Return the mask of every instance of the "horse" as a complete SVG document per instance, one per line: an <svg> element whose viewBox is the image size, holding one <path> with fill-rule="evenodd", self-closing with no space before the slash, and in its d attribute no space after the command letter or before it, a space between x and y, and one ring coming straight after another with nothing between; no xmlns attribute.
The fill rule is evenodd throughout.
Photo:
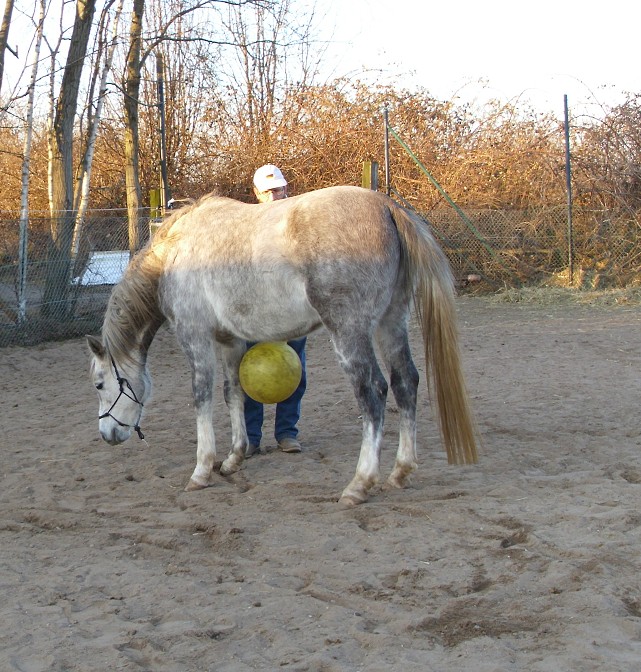
<svg viewBox="0 0 641 672"><path fill-rule="evenodd" d="M403 489L416 467L416 411L419 376L410 351L408 327L412 302L421 327L430 397L436 399L440 431L450 464L471 464L477 462L477 434L462 369L457 330L454 281L448 261L423 219L382 193L352 186L336 186L265 204L250 204L211 194L174 212L133 259L108 300L100 337L88 336L91 376L99 397L99 433L108 444L119 445L140 429L141 416L152 389L147 364L148 350L159 328L168 321L189 363L197 426L197 462L186 488L189 492L210 486L217 453L213 424L213 402L217 353L222 361L224 398L231 418L231 449L218 468L224 477L240 470L248 443L244 419L244 394L239 381L239 366L248 342L283 341L299 338L324 327L328 332L340 366L351 382L362 416L362 440L355 474L338 500L349 507L367 501L371 488L379 482L379 465L388 383L377 360L376 346L388 371L389 382L399 413L399 439L395 462L386 483Z"/></svg>

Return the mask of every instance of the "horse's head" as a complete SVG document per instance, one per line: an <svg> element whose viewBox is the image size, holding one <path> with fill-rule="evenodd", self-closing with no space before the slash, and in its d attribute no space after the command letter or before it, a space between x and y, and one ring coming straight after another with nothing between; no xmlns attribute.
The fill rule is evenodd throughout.
<svg viewBox="0 0 641 672"><path fill-rule="evenodd" d="M151 382L145 365L128 358L118 364L100 339L92 336L86 336L92 358L90 369L92 381L97 391L99 400L99 430L103 439L111 445L117 445L126 441L134 430L143 438L139 425L145 401L149 398L151 390Z"/></svg>

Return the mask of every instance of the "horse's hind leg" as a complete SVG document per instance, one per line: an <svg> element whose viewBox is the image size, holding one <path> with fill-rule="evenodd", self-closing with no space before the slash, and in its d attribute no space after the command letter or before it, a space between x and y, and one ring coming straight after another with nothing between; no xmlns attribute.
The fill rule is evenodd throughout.
<svg viewBox="0 0 641 672"><path fill-rule="evenodd" d="M340 337L334 334L334 346L338 356L340 365L350 378L363 418L363 434L358 464L354 478L342 493L340 502L349 506L367 501L369 490L378 482L380 455L383 431L385 405L388 385L377 363L373 345L369 337L349 338Z"/></svg>
<svg viewBox="0 0 641 672"><path fill-rule="evenodd" d="M399 412L399 443L394 467L388 479L390 485L401 488L408 484L409 476L416 468L416 410L419 375L412 358L408 340L406 315L387 315L380 325L377 334L377 342L389 372L390 384Z"/></svg>

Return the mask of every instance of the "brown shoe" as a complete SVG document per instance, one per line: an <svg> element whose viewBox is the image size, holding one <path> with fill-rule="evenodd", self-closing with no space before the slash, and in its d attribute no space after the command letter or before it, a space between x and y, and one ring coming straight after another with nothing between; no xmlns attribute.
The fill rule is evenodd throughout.
<svg viewBox="0 0 641 672"><path fill-rule="evenodd" d="M296 439L292 437L286 437L278 441L278 447L282 452L289 453L301 453L302 449L300 442Z"/></svg>
<svg viewBox="0 0 641 672"><path fill-rule="evenodd" d="M247 445L245 452L245 459L247 459L255 455L260 454L261 454L261 449L253 444L251 444L251 443Z"/></svg>

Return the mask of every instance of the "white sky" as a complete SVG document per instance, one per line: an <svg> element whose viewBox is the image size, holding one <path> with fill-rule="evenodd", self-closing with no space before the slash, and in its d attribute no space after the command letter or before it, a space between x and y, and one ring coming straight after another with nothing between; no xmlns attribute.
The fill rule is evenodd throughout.
<svg viewBox="0 0 641 672"><path fill-rule="evenodd" d="M599 103L610 105L620 102L625 92L641 92L641 53L639 33L641 29L641 3L636 0L608 0L597 5L583 0L540 0L528 3L518 0L442 0L437 3L426 0L315 0L318 15L325 15L317 36L323 40L332 40L326 55L327 77L346 75L360 76L364 67L378 73L369 79L411 87L421 86L438 99L447 100L457 97L460 102L483 102L490 98L532 105L541 111L550 111L561 117L563 113L563 95L567 93L572 113L600 114ZM20 14L20 7L31 13L34 0L17 0L8 43L14 47L19 44L22 57L26 53L33 30ZM6 76L17 69L14 57L8 52L5 57ZM303 5L314 0L295 0Z"/></svg>
<svg viewBox="0 0 641 672"><path fill-rule="evenodd" d="M528 101L540 110L563 113L563 95L567 94L570 108L600 103L617 104L625 92L641 92L641 60L639 33L641 26L641 4L635 0L611 0L601 3L572 0L539 0L532 2L513 0L443 0L437 3L428 0L325 0L318 8L326 12L327 32L335 24L334 41L328 54L330 63L335 58L337 74L366 67L382 69L389 79L422 86L438 99L448 100L457 95L464 101L481 101L491 98Z"/></svg>

